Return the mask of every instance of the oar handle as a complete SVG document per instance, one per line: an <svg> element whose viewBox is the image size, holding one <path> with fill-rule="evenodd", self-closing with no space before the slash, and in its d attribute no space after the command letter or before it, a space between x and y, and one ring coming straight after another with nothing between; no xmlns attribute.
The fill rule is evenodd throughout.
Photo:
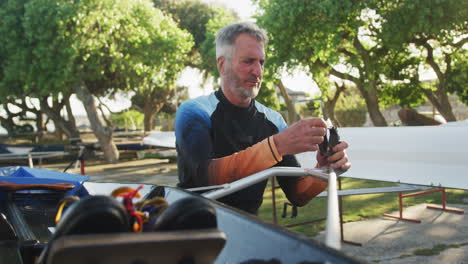
<svg viewBox="0 0 468 264"><path fill-rule="evenodd" d="M71 190L76 187L75 186L74 184L65 182L61 183L47 184L20 184L12 182L4 181L0 181L0 189L10 191L32 190L44 190L63 191L67 191Z"/></svg>

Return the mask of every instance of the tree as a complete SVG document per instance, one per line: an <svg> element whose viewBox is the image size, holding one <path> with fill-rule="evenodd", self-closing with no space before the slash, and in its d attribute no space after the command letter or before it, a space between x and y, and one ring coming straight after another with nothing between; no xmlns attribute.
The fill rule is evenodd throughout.
<svg viewBox="0 0 468 264"><path fill-rule="evenodd" d="M222 7L202 2L199 0L153 0L156 7L171 15L178 24L180 28L187 30L193 36L194 44L189 54L191 59L187 60L186 66L198 69L203 73L205 81L210 74L216 78L220 77L219 76L216 69L215 44L215 35L218 29L228 24L239 20L236 14L232 11Z"/></svg>
<svg viewBox="0 0 468 264"><path fill-rule="evenodd" d="M7 130L7 134L11 137L15 135L15 127L14 118L20 116L24 113L22 112L13 113L8 106L8 102L3 102L2 106L3 110L4 111L6 116L0 116L0 124Z"/></svg>
<svg viewBox="0 0 468 264"><path fill-rule="evenodd" d="M326 1L299 1L261 0L259 2L262 12L258 19L259 23L269 31L274 56L278 63L289 69L300 66L307 68L311 73L324 72L345 80L353 82L360 92L366 103L371 118L375 126L386 126L387 124L379 108L378 89L382 82L379 72L379 60L386 51L373 35L372 29L376 28L377 22L372 19L372 14L368 7L368 1L361 2L336 0ZM365 35L361 33L366 31L370 33ZM319 87L324 90L330 87Z"/></svg>
<svg viewBox="0 0 468 264"><path fill-rule="evenodd" d="M418 60L418 65L429 66L437 76L437 82L433 85L419 86L420 90L428 99L447 121L456 121L447 94L456 92L466 102L467 65L466 61L467 53L466 44L468 40L466 27L468 14L468 8L466 8L466 1L460 0L400 0L398 1L380 1L378 8L382 10L381 14L383 23L380 35L385 45L395 48L411 48L415 50L409 55Z"/></svg>
<svg viewBox="0 0 468 264"><path fill-rule="evenodd" d="M25 4L23 23L27 43L31 51L30 64L24 63L21 71L25 76L27 87L33 87L40 95L76 93L78 98L82 101L94 132L104 152L105 159L109 162L116 162L119 155L116 147L112 140L112 126L97 110L94 96L100 96L121 89L152 89L155 83L161 83L160 80L167 80L167 76L174 76L184 58L183 54L189 50L192 44L188 34L178 29L172 20L153 7L150 1L140 1L90 0L75 2L60 0L32 0ZM101 118L105 119L103 124Z"/></svg>
<svg viewBox="0 0 468 264"><path fill-rule="evenodd" d="M141 129L143 126L143 121L144 117L142 113L139 111L131 109L131 110L127 109L122 111L118 113L112 113L110 117L111 120L113 124L121 128L125 128L126 130L129 126L132 129Z"/></svg>
<svg viewBox="0 0 468 264"><path fill-rule="evenodd" d="M0 56L4 58L0 62L0 98L5 101L8 101L24 110L36 114L36 118L39 136L41 134L42 126L42 114L45 113L49 118L53 120L57 131L63 132L70 138L79 137L79 133L76 127L75 121L70 108L69 99L70 93L64 90L64 92L53 91L49 91L49 87L43 88L36 86L36 77L32 76L34 71L42 71L37 64L37 56L32 48L36 44L31 42L29 34L25 27L26 22L25 12L28 1L4 1L0 8L0 16L3 20L0 24L0 32L1 40L4 44L0 50ZM34 107L28 107L24 100L27 98L36 98L40 103L39 110ZM64 118L60 113L65 106L69 118ZM49 106L49 98L51 99L53 106ZM43 75L48 75L44 72L39 73Z"/></svg>

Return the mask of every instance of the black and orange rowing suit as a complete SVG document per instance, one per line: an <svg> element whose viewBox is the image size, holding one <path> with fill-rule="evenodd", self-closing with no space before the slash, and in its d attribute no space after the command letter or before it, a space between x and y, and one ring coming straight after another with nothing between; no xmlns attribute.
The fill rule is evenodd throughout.
<svg viewBox="0 0 468 264"><path fill-rule="evenodd" d="M275 166L282 166L299 167L300 165L293 155L280 156L273 141L272 135L284 130L287 126L281 115L277 112L253 100L249 106L245 108L233 105L226 98L220 88L219 90L207 96L203 96L184 102L177 111L175 123L176 143L178 158L179 187L189 188L223 184L232 182L247 176ZM326 186L325 182L314 178L296 177L277 177L278 182L288 198L293 204L302 205L322 191ZM221 202L248 212L256 214L263 200L263 193L267 184L266 180L220 199Z"/></svg>

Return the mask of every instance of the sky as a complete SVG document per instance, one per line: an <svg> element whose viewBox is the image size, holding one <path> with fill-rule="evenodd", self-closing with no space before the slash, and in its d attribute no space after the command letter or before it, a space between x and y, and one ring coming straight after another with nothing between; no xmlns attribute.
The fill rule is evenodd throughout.
<svg viewBox="0 0 468 264"><path fill-rule="evenodd" d="M250 19L253 14L255 10L251 0L201 0L202 2L209 3L220 3L229 8L233 10L238 14L241 19Z"/></svg>

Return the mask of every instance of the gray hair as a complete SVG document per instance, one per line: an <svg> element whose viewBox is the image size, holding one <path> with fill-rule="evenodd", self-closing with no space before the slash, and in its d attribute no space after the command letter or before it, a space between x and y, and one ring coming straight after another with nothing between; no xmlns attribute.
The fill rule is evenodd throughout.
<svg viewBox="0 0 468 264"><path fill-rule="evenodd" d="M220 56L224 56L228 59L230 59L232 54L232 48L235 41L237 37L241 34L247 34L255 38L266 45L268 41L268 38L265 30L257 26L256 24L248 22L239 23L231 24L220 29L216 35L216 58L219 58Z"/></svg>

